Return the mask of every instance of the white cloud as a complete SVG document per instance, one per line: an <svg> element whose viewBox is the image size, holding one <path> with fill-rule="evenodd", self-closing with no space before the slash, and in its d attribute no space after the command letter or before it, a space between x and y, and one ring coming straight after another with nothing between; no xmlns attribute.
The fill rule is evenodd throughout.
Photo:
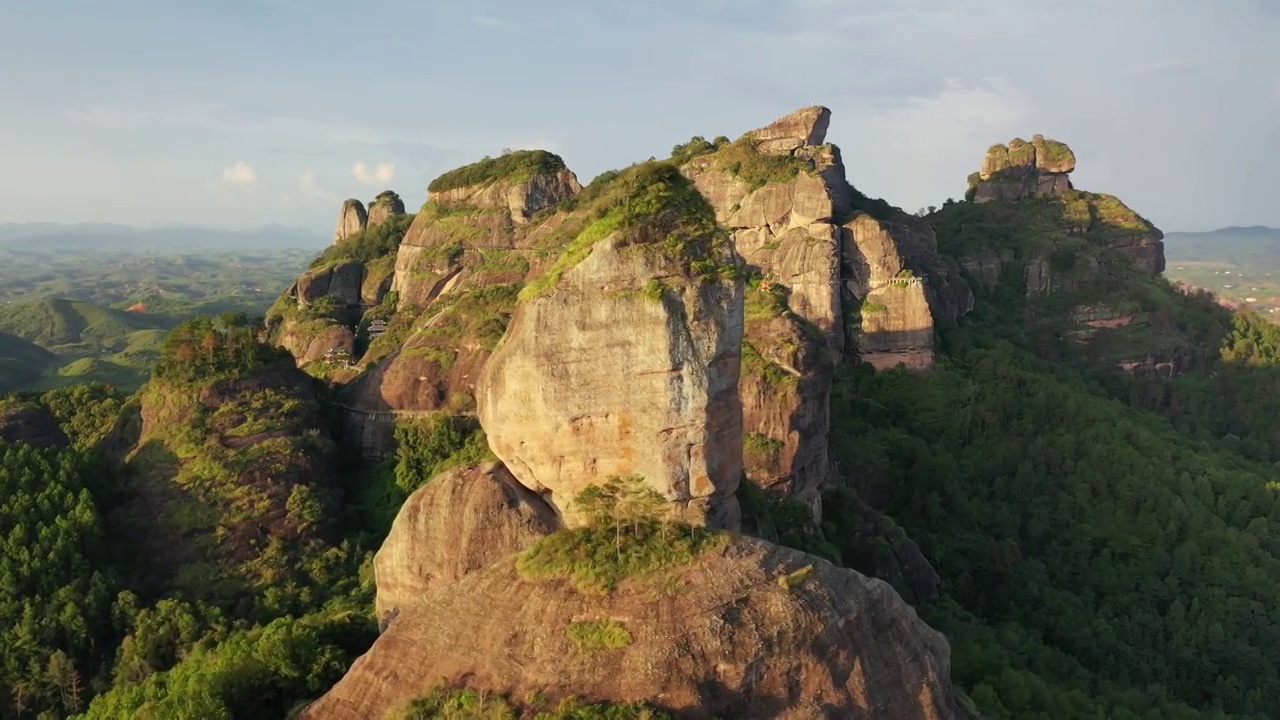
<svg viewBox="0 0 1280 720"><path fill-rule="evenodd" d="M379 163L372 169L363 162L356 162L353 167L353 175L360 184L373 186L375 185L386 186L395 180L395 165L391 163Z"/></svg>
<svg viewBox="0 0 1280 720"><path fill-rule="evenodd" d="M484 15L476 15L471 18L473 23L485 27L494 28L503 26L505 23L502 19L497 17Z"/></svg>
<svg viewBox="0 0 1280 720"><path fill-rule="evenodd" d="M299 177L299 192L304 198L328 201L332 201L336 199L336 195L325 188L318 181L314 170L308 169Z"/></svg>
<svg viewBox="0 0 1280 720"><path fill-rule="evenodd" d="M257 175L253 166L243 161L238 161L235 165L224 168L221 177L222 183L229 186L244 187L252 187L256 185L258 181Z"/></svg>

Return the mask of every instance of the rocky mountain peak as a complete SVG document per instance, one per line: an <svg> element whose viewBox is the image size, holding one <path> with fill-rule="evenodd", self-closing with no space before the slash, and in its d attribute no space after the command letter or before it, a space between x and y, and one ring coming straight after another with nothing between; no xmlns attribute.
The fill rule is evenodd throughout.
<svg viewBox="0 0 1280 720"><path fill-rule="evenodd" d="M341 208L334 239L335 244L365 229L368 224L368 215L362 202L357 199L347 199L343 204Z"/></svg>
<svg viewBox="0 0 1280 720"><path fill-rule="evenodd" d="M1067 176L1075 169L1076 159L1072 150L1064 143L1036 134L1030 142L1018 137L1006 144L997 144L988 149L980 171L970 177L972 197L977 203L998 200L1017 200L1036 195L1060 195L1073 188Z"/></svg>
<svg viewBox="0 0 1280 720"><path fill-rule="evenodd" d="M537 212L555 205L581 190L581 185L559 156L544 150L522 150L505 153L497 158L487 158L441 175L428 186L429 199L445 206L462 206L483 209L508 209L512 223L523 225Z"/></svg>
<svg viewBox="0 0 1280 720"><path fill-rule="evenodd" d="M818 146L824 144L832 112L824 106L811 106L793 112L764 127L748 133L757 141L756 150L761 153L787 155L804 146Z"/></svg>
<svg viewBox="0 0 1280 720"><path fill-rule="evenodd" d="M403 215L406 211L405 204L397 193L389 190L381 192L368 207L367 227L374 227L386 221L396 215Z"/></svg>

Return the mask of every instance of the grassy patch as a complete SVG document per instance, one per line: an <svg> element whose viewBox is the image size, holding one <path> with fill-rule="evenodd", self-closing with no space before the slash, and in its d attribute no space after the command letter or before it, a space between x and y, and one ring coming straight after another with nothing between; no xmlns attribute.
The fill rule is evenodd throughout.
<svg viewBox="0 0 1280 720"><path fill-rule="evenodd" d="M759 352L753 344L744 341L742 347L742 372L758 375L766 384L775 385L783 383L797 383L797 378L781 366L765 357Z"/></svg>
<svg viewBox="0 0 1280 720"><path fill-rule="evenodd" d="M721 251L728 241L727 235L716 223L714 211L703 197L673 164L662 162L647 162L628 169L582 194L590 197L578 199L575 212L584 214L592 220L584 226L573 224L573 228L580 228L548 272L527 284L520 296L521 301L531 300L555 287L562 275L587 257L596 243L616 232L623 234L632 247L653 249L682 264L688 272L706 277L722 276L737 269L724 264Z"/></svg>
<svg viewBox="0 0 1280 720"><path fill-rule="evenodd" d="M727 536L717 531L659 519L668 502L635 476L627 478L612 478L604 487L591 486L578 496L577 505L588 517L588 525L580 528L561 530L545 538L520 555L517 566L521 576L528 580L568 579L582 593L607 594L628 578L637 578L689 564L701 554L722 545Z"/></svg>
<svg viewBox="0 0 1280 720"><path fill-rule="evenodd" d="M527 180L536 175L556 173L567 168L561 157L544 150L523 150L504 154L496 158L487 157L475 163L452 170L438 177L429 184L428 193L435 193L502 180L517 182Z"/></svg>
<svg viewBox="0 0 1280 720"><path fill-rule="evenodd" d="M784 446L783 441L768 436L761 433L753 432L749 432L744 435L744 453L758 457L768 457L780 451Z"/></svg>
<svg viewBox="0 0 1280 720"><path fill-rule="evenodd" d="M786 183L803 174L813 175L815 169L807 161L787 155L769 155L758 152L756 140L749 134L716 151L714 159L717 166L725 169L747 183L752 190L760 188L772 183Z"/></svg>
<svg viewBox="0 0 1280 720"><path fill-rule="evenodd" d="M580 651L591 654L624 648L632 644L634 638L624 624L613 620L598 620L596 621L582 621L571 623L567 630L568 637Z"/></svg>
<svg viewBox="0 0 1280 720"><path fill-rule="evenodd" d="M337 264L344 261L369 262L395 254L405 234L416 217L412 214L398 214L377 225L356 233L342 241L327 248L311 265L313 269Z"/></svg>

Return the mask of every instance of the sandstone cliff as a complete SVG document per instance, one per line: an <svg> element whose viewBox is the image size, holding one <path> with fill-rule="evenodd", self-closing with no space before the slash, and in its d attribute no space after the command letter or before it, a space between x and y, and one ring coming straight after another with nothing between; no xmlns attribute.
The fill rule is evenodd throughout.
<svg viewBox="0 0 1280 720"><path fill-rule="evenodd" d="M745 338L749 352L743 370L744 427L749 442L745 461L748 476L765 487L819 509L817 498L827 475L827 410L832 361L853 348L866 360L884 368L902 362L917 368L931 367L935 315L949 323L972 308L972 297L957 268L939 257L930 227L921 223L913 227L901 211L866 197L848 185L840 149L824 142L831 115L826 107L804 108L729 143L692 142L676 151L694 154L681 167L716 210L717 220L731 231L742 259L767 285L784 288L791 321L747 322ZM893 275L912 271L935 279L929 287ZM867 212L895 220L882 228ZM895 265L887 277L879 270Z"/></svg>
<svg viewBox="0 0 1280 720"><path fill-rule="evenodd" d="M388 190L379 194L369 206L368 210L367 227L375 227L385 222L396 215L404 215L406 208L400 196L392 191Z"/></svg>
<svg viewBox="0 0 1280 720"><path fill-rule="evenodd" d="M400 308L425 308L467 264L461 261L466 250L486 250L512 248L519 228L533 223L535 217L579 192L581 186L559 157L544 151L521 151L459 168L436 179L430 186L428 201L405 236L395 261L395 278L392 289L398 293Z"/></svg>
<svg viewBox="0 0 1280 720"><path fill-rule="evenodd" d="M445 588L467 574L504 560L559 528L555 512L538 496L519 484L501 464L493 463L481 466L459 467L435 478L408 498L399 512L389 534L375 558L374 569L377 588L376 612L382 629L403 609L417 604L433 590Z"/></svg>
<svg viewBox="0 0 1280 720"><path fill-rule="evenodd" d="M343 203L335 232L334 243L338 243L365 229L368 221L367 212L362 202L356 199L348 199Z"/></svg>
<svg viewBox="0 0 1280 720"><path fill-rule="evenodd" d="M615 475L638 475L672 503L673 512L693 522L736 527L739 513L734 493L741 475L742 410L737 388L742 338L742 283L736 277L737 258L728 239L716 226L712 209L671 165L642 166L620 182L619 202L580 234L552 271L527 287L503 340L484 368L477 391L478 411L494 452L524 485L547 496L570 524L580 520L572 501L581 490Z"/></svg>
<svg viewBox="0 0 1280 720"><path fill-rule="evenodd" d="M738 538L676 570L663 585L683 590L668 593L643 580L629 581L609 595L582 594L564 581L531 582L523 579L510 558L422 595L418 605L404 608L371 649L330 692L302 712L302 718L332 720L382 718L444 681L519 697L538 691L555 700L570 695L590 700L646 701L687 718L793 719L938 720L965 717L951 695L949 646L887 584L797 552L748 538ZM583 650L570 639L574 624L593 621L610 622L626 631L628 642L613 649Z"/></svg>
<svg viewBox="0 0 1280 720"><path fill-rule="evenodd" d="M927 224L902 213L880 220L866 213L859 213L844 228L847 240L842 246L844 287L850 306L849 316L855 324L858 350L862 359L879 368L892 367L900 363L919 369L932 368L935 325L939 322L950 322L969 312L973 306L973 296L967 284L959 278L959 269L938 255L934 230Z"/></svg>

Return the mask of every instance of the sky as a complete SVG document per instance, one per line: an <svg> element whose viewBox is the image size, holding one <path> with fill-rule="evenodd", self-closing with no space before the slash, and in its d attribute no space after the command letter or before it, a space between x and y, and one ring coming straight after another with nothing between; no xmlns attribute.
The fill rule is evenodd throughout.
<svg viewBox="0 0 1280 720"><path fill-rule="evenodd" d="M449 169L509 149L541 147L560 154L584 183L604 170L659 156L694 135L735 137L800 107L821 103L834 111L828 141L841 146L850 182L909 211L959 196L989 145L1039 133L1067 142L1077 154L1076 188L1114 194L1167 231L1280 222L1280 0L629 0L365 0L339 3L328 0L6 0L0 35L0 222L58 221L246 227L274 223L331 232L344 197L370 198L389 187L415 209L425 198L428 181Z"/></svg>

